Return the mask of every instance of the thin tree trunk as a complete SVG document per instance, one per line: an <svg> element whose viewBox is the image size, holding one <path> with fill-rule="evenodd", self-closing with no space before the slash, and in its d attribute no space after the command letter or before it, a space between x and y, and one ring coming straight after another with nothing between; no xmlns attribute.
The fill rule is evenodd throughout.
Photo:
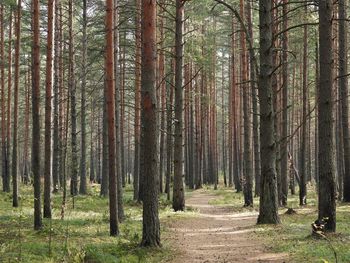
<svg viewBox="0 0 350 263"><path fill-rule="evenodd" d="M306 188L307 180L307 176L306 155L307 133L307 122L306 124L307 118L307 75L308 71L307 64L307 56L308 48L307 41L308 43L307 34L308 36L307 29L307 25L305 25L303 31L304 29L303 52L303 82L302 86L303 90L302 103L302 121L301 134L302 132L301 141L301 147L300 151L301 155L300 159L301 161L300 170L300 180L299 199L299 203L301 206L306 205L307 201L306 199L307 191L307 186ZM307 7L305 5L305 16L306 18Z"/></svg>
<svg viewBox="0 0 350 263"><path fill-rule="evenodd" d="M96 179L97 183L101 184L102 179L101 178L101 132L101 115L99 111L97 121L98 121L97 126L97 150L96 155L97 159L96 175ZM102 186L101 187L102 189Z"/></svg>
<svg viewBox="0 0 350 263"><path fill-rule="evenodd" d="M117 151L119 152L118 156L120 157L120 163L119 161L120 169L117 170L121 172L122 184L123 187L125 187L126 178L125 173L125 135L124 131L125 115L125 88L126 90L125 81L125 76L126 64L125 59L126 53L126 49L125 44L122 49L120 48L119 56L121 61L120 62L120 70L119 74L120 78L120 84L121 84L119 89L120 99L118 102L120 101L118 108L120 111L120 118L118 115L119 122L119 126L117 132L119 147L117 147ZM126 32L124 32L123 36L124 44L126 41ZM119 42L118 40L118 44L120 45Z"/></svg>
<svg viewBox="0 0 350 263"><path fill-rule="evenodd" d="M106 0L106 50L105 63L106 85L106 99L107 115L108 137L108 153L109 159L108 163L109 179L109 199L110 221L110 236L116 236L119 234L118 221L117 198L117 194L116 165L116 146L115 115L115 90L114 79L115 75L114 66L115 68L114 59L114 11L114 0Z"/></svg>
<svg viewBox="0 0 350 263"><path fill-rule="evenodd" d="M17 130L18 122L18 106L19 80L20 66L19 62L20 56L21 32L21 25L22 13L21 0L18 1L17 18L16 34L15 55L15 72L14 81L15 79L14 86L14 114L13 127L12 162L12 172L13 194L13 207L18 207L18 166L17 164L18 160L17 155L18 157L18 128Z"/></svg>
<svg viewBox="0 0 350 263"><path fill-rule="evenodd" d="M10 192L10 150L11 128L11 109L12 87L12 26L13 14L11 9L10 13L9 30L9 34L8 67L8 82L7 105L7 115L6 122L7 120L6 129L7 132L6 137L6 150L4 158L5 166L4 164L4 169L3 186L4 192Z"/></svg>
<svg viewBox="0 0 350 263"><path fill-rule="evenodd" d="M294 170L293 172L290 168L289 172L290 176L289 180L290 179L289 187L291 191L291 194L294 195L295 193L295 179ZM295 109L296 107L293 102L292 105L291 114L291 118L290 127L291 125L290 133L293 133L295 124L294 126L296 111ZM292 95L291 97L293 101L295 101L295 97L296 89L295 85L296 79L296 69L295 65L293 69L292 88ZM294 148L295 142L295 137L292 137L291 140L291 149L289 154L287 155L290 155L289 160L289 167L291 167L292 159L293 158L295 157L294 151L295 147Z"/></svg>
<svg viewBox="0 0 350 263"><path fill-rule="evenodd" d="M44 178L44 205L43 214L44 218L51 218L51 154L51 124L52 106L51 108L52 100L52 70L53 48L53 27L54 23L53 19L54 13L54 0L49 0L47 8L48 12L48 20L47 41L46 64L46 78L45 101L45 147Z"/></svg>
<svg viewBox="0 0 350 263"><path fill-rule="evenodd" d="M107 113L106 103L107 95L107 87L105 83L104 94L104 101L102 121L102 165L101 184L100 195L105 197L108 195L109 183L109 163L109 158L108 151L109 153L108 146L108 134Z"/></svg>
<svg viewBox="0 0 350 263"><path fill-rule="evenodd" d="M121 156L121 153L124 152L124 143L121 144L121 137L123 137L123 130L121 130L119 125L120 121L119 106L120 102L119 98L119 94L125 85L121 87L119 85L120 82L118 78L119 74L117 65L120 65L118 58L119 58L119 30L117 30L119 23L118 4L118 0L114 0L114 5L115 9L114 14L114 48L115 46L114 55L114 60L115 68L114 66L115 86L115 118L116 148L116 164L117 186L118 218L121 223L124 219L123 198L123 183L125 180L125 170L121 169L125 165L124 160ZM121 123L122 127L125 124ZM122 66L125 68L125 65ZM124 104L124 101L121 103ZM124 121L123 114L122 116ZM125 78L123 75L123 79ZM125 56L124 59L125 62ZM122 73L125 74L125 72ZM124 105L121 106L124 107Z"/></svg>
<svg viewBox="0 0 350 263"><path fill-rule="evenodd" d="M30 75L31 73L29 69L27 74L25 85L25 97L26 95L25 102L25 106L24 135L24 140L23 161L24 165L23 174L23 182L26 184L30 183L29 182L29 175L28 154L29 134L29 127L30 107L30 90L29 86L31 82L30 81Z"/></svg>
<svg viewBox="0 0 350 263"><path fill-rule="evenodd" d="M61 43L60 34L59 9L60 1L56 0L54 8L55 15L54 30L54 60L53 64L54 70L53 96L53 134L52 163L52 179L53 193L57 193L59 186L59 173L60 151L59 146L60 146L59 125L59 105L60 93L59 88L60 90L60 47Z"/></svg>
<svg viewBox="0 0 350 263"><path fill-rule="evenodd" d="M288 125L288 91L289 87L288 52L288 34L287 30L288 26L288 0L283 0L283 23L282 28L285 32L282 37L282 47L283 51L282 56L282 62L283 66L282 71L282 122L281 147L281 202L282 206L287 206L288 186Z"/></svg>
<svg viewBox="0 0 350 263"><path fill-rule="evenodd" d="M62 145L63 145L61 160L60 165L61 163L62 180L61 185L63 186L62 201L61 214L61 218L63 221L65 214L65 210L67 195L67 172L65 167L66 161L67 152L68 136L68 128L69 118L70 110L69 112L70 101L70 97L68 93L68 91L66 97L67 100L65 117L64 118L64 126L62 129L62 135L63 141Z"/></svg>
<svg viewBox="0 0 350 263"><path fill-rule="evenodd" d="M348 102L349 104L348 95L348 89L347 66L347 31L345 18L347 17L346 9L348 5L348 1L344 0L339 0L339 39L339 77L339 86L341 94L340 99L342 113L341 116L341 120L343 136L344 158L344 165L345 171L343 183L343 200L346 202L350 202L350 144L349 123Z"/></svg>
<svg viewBox="0 0 350 263"><path fill-rule="evenodd" d="M318 190L319 180L319 172L318 153L319 146L318 143L318 133L319 135L318 128L318 103L316 103L315 108L315 136L314 134L315 142L315 173L316 187L316 191ZM316 66L315 73L315 83L315 95L316 101L318 101L319 91L319 77L320 79L319 72L319 52L318 41L316 41L315 56L316 54L315 63L315 68Z"/></svg>
<svg viewBox="0 0 350 263"><path fill-rule="evenodd" d="M188 68L188 64L184 64L184 80L185 86L183 87L184 91L184 108L183 112L184 116L183 121L184 119L184 125L183 130L184 140L183 145L184 143L184 157L185 181L185 185L189 186L189 177L190 173L189 168L189 102L189 87L188 83L189 79Z"/></svg>
<svg viewBox="0 0 350 263"><path fill-rule="evenodd" d="M64 101L65 96L64 89L64 76L63 55L65 46L63 40L63 23L62 4L60 1L58 6L59 40L60 38L59 47L59 54L58 63L59 73L58 71L59 77L59 82L58 80L59 85L58 90L60 98L62 101L59 105L59 120L58 118L59 134L58 132L59 140L58 146L59 152L59 157L58 180L60 184L61 189L63 185L63 178L65 171L66 142L65 140L66 138L64 132L64 110L69 111L69 107L64 107L65 103ZM69 96L67 99L67 106L69 101Z"/></svg>
<svg viewBox="0 0 350 263"><path fill-rule="evenodd" d="M226 165L227 161L226 141L226 120L225 115L226 117L225 104L225 91L224 93L225 88L225 84L224 77L225 79L224 72L224 63L222 63L222 71L221 80L222 84L221 91L221 112L222 110L221 118L222 124L221 129L222 145L221 149L222 153L222 171L224 179L224 184L226 188L227 185L227 180Z"/></svg>
<svg viewBox="0 0 350 263"><path fill-rule="evenodd" d="M341 85L338 85L338 90L334 93L336 93L335 97L338 102L336 105L335 116L336 114L335 129L335 134L337 134L337 136L335 136L336 150L336 170L337 178L336 182L337 184L337 195L338 193L337 199L342 201L343 189L344 167L344 147L343 136L342 123L341 116L342 118L341 91Z"/></svg>
<svg viewBox="0 0 350 263"><path fill-rule="evenodd" d="M59 125L59 104L60 94L59 90L60 82L60 48L61 42L60 35L59 12L60 0L55 0L55 31L54 54L55 52L54 59L54 93L53 102L54 100L53 107L53 135L52 168L53 190L54 193L58 191L59 183L59 172L60 150L60 146Z"/></svg>
<svg viewBox="0 0 350 263"><path fill-rule="evenodd" d="M279 83L278 79L279 73L278 69L279 59L277 52L273 52L273 58L274 72L272 75L273 98L274 118L274 126L276 149L276 168L277 180L278 200L278 204L281 204L282 187L281 186L281 160L280 156L281 138L280 125L279 127L280 117L280 113L279 93L280 95L279 88ZM273 31L272 34L273 36L278 32L279 28L278 15L279 17L279 9L277 5L277 0L273 0L272 6L273 8L272 12L273 16L272 27ZM279 49L279 38L275 38L273 42L273 49Z"/></svg>
<svg viewBox="0 0 350 263"><path fill-rule="evenodd" d="M136 43L135 52L135 108L134 131L134 175L133 186L134 190L133 199L139 201L139 189L140 167L140 118L141 84L141 0L136 0L136 17L135 21L136 25L135 38Z"/></svg>
<svg viewBox="0 0 350 263"><path fill-rule="evenodd" d="M2 150L2 179L3 191L7 193L6 188L7 184L6 181L7 177L6 172L7 172L6 161L6 121L5 114L6 116L5 110L6 112L5 103L5 67L4 63L0 63L1 83L1 136L2 142L1 146ZM1 3L0 10L0 20L1 26L0 31L1 29L0 38L1 36L0 43L0 58L3 62L5 58L4 53L4 27L5 29L4 22L4 8L2 4Z"/></svg>
<svg viewBox="0 0 350 263"><path fill-rule="evenodd" d="M95 122L95 101L93 97L91 97L91 110L90 135L90 174L89 179L91 184L96 182L95 171L95 158L94 158L97 153L94 148L95 143L94 142L93 129Z"/></svg>
<svg viewBox="0 0 350 263"><path fill-rule="evenodd" d="M160 159L159 174L160 178L159 183L159 189L160 193L163 193L163 186L164 171L165 139L165 127L166 119L165 121L166 113L165 115L166 107L166 102L165 69L165 64L164 43L165 39L164 34L164 17L163 19L164 12L161 12L159 19L160 42L159 61L159 84L161 96L160 97L161 112L160 117L161 121L160 126ZM163 10L165 2L166 1L162 0L159 4L161 10Z"/></svg>
<svg viewBox="0 0 350 263"><path fill-rule="evenodd" d="M233 170L234 166L233 161L233 80L234 82L233 75L234 67L232 61L232 54L231 54L229 60L229 71L230 79L229 86L228 107L229 108L228 113L228 141L229 139L228 146L228 186L231 187L233 186ZM231 50L232 48L232 42L231 44Z"/></svg>
<svg viewBox="0 0 350 263"><path fill-rule="evenodd" d="M131 185L131 176L132 172L131 165L132 167L131 149L131 128L130 130L131 122L131 111L130 107L129 107L127 119L128 119L127 124L127 167L127 184Z"/></svg>
<svg viewBox="0 0 350 263"><path fill-rule="evenodd" d="M82 32L83 30L82 49L82 65L81 88L81 142L80 177L80 184L79 193L83 195L87 194L86 171L86 83L87 69L86 65L87 53L87 32L86 34L87 28L87 0L83 0L83 25Z"/></svg>
<svg viewBox="0 0 350 263"><path fill-rule="evenodd" d="M255 188L255 196L260 196L260 180L261 174L260 176L261 171L260 156L260 145L259 122L259 112L257 94L257 88L256 86L257 80L255 64L256 65L254 50L249 49L250 69L250 80L252 101L253 121L253 139L254 161ZM247 14L248 29L251 43L253 40L253 32L252 13L252 9L250 1L246 1L247 7Z"/></svg>
<svg viewBox="0 0 350 263"><path fill-rule="evenodd" d="M61 214L61 218L63 221L65 214L65 210L67 195L67 177L66 162L68 139L68 129L70 109L70 98L69 91L66 93L64 92L65 90L63 86L65 77L65 73L63 65L63 53L66 52L66 45L61 48L60 63L60 77L61 81L60 86L60 91L62 99L67 100L60 106L60 122L61 124L60 133L61 138L60 143L61 143L60 150L60 171L61 187L63 187L62 199ZM61 39L63 39L63 9L60 5L60 17Z"/></svg>
<svg viewBox="0 0 350 263"><path fill-rule="evenodd" d="M200 85L198 79L196 79L195 100L195 118L196 126L195 124L196 134L195 142L196 154L196 159L195 157L196 165L195 185L195 189L197 189L201 188L202 180L202 157L201 159L202 154L201 135L202 134L201 129L201 116L202 118L200 99Z"/></svg>
<svg viewBox="0 0 350 263"><path fill-rule="evenodd" d="M253 206L253 196L252 192L253 184L252 174L251 153L251 123L249 103L249 86L247 85L248 81L248 71L247 58L246 41L246 37L244 32L241 28L240 40L241 48L241 74L242 78L243 100L244 124L244 206ZM243 0L240 0L240 12L242 18L245 14L245 8Z"/></svg>
<svg viewBox="0 0 350 263"><path fill-rule="evenodd" d="M308 122L307 120L308 128L308 139L307 137L308 142L307 146L308 146L307 152L308 156L308 163L307 168L308 178L308 182L311 182L312 178L311 172L312 164L312 153L311 155L312 150L312 146L311 127L311 119L312 121L311 112L311 101L312 100L308 99L308 108L307 106L308 112ZM310 92L310 88L307 95L310 99L311 97Z"/></svg>
<svg viewBox="0 0 350 263"><path fill-rule="evenodd" d="M190 189L194 189L195 185L194 176L195 178L195 162L194 141L195 137L194 124L194 110L193 103L194 105L193 92L193 88L192 81L190 81L189 86L189 138L189 159L188 157L189 163L189 187ZM192 79L192 63L190 63L189 66L189 78Z"/></svg>
<svg viewBox="0 0 350 263"><path fill-rule="evenodd" d="M216 52L212 52L211 77L210 82L211 80L210 89L210 102L211 100L210 109L210 143L209 147L210 151L211 176L212 183L214 184L214 190L218 189L217 188L218 180L218 166L217 155L218 157L217 150L217 125L216 120L217 122L216 101L216 60L217 62ZM216 20L214 16L213 27L215 33L216 30ZM216 46L216 37L214 34L214 46Z"/></svg>
<svg viewBox="0 0 350 263"><path fill-rule="evenodd" d="M170 186L172 167L172 163L173 141L173 124L172 126L173 118L173 104L174 90L173 85L174 81L174 77L172 75L171 79L171 83L168 86L168 90L167 111L167 147L166 145L167 151L167 158L166 179L166 186L165 190L167 194L167 200L170 200L170 190L171 192ZM172 67L171 68L172 72L174 72L175 59L173 58L171 63Z"/></svg>
<svg viewBox="0 0 350 263"><path fill-rule="evenodd" d="M173 200L173 209L176 211L183 211L185 207L184 189L183 174L183 68L183 30L184 8L184 3L180 0L176 0L176 21L175 54L176 59L175 80L175 131L174 154L174 177Z"/></svg>
<svg viewBox="0 0 350 263"><path fill-rule="evenodd" d="M78 155L77 144L77 134L76 127L77 129L76 110L76 92L75 73L74 48L73 25L73 10L74 12L73 4L73 0L69 0L69 17L68 21L69 35L69 63L68 84L70 93L71 119L71 194L73 197L73 208L74 206L74 196L78 194L78 158L77 153Z"/></svg>
<svg viewBox="0 0 350 263"><path fill-rule="evenodd" d="M41 229L42 225L41 212L40 168L40 133L38 132L40 129L40 113L39 109L40 105L40 26L39 22L40 12L40 5L39 0L33 0L33 15L32 19L33 37L33 44L32 49L33 55L32 64L32 86L32 119L33 117L32 126L32 172L34 179L34 229L37 230Z"/></svg>
<svg viewBox="0 0 350 263"><path fill-rule="evenodd" d="M237 95L236 74L235 67L236 63L235 58L235 46L236 42L234 36L234 21L232 18L232 29L231 58L232 74L231 87L231 91L232 99L231 97L232 109L232 125L233 141L232 145L233 149L233 179L236 191L241 193L242 189L242 186L240 178L239 167L239 162L238 143L239 145L237 130L239 126L238 124L237 111L238 106L237 99Z"/></svg>

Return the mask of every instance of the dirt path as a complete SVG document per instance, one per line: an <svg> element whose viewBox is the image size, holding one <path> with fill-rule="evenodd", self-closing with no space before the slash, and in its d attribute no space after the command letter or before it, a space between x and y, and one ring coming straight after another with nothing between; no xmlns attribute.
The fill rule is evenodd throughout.
<svg viewBox="0 0 350 263"><path fill-rule="evenodd" d="M196 191L186 202L187 206L199 210L200 216L188 219L180 219L167 223L167 227L171 230L167 238L180 252L180 255L168 262L177 263L207 263L215 262L222 263L245 262L286 262L287 254L280 254L268 253L263 244L257 240L253 239L251 233L255 228L257 213L233 213L229 207L223 207L211 205L208 202L218 197L210 195L202 191Z"/></svg>

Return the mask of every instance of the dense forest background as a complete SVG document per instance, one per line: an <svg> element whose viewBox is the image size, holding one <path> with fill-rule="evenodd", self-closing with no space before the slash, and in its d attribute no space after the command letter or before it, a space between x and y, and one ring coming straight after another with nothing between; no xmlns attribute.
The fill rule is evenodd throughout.
<svg viewBox="0 0 350 263"><path fill-rule="evenodd" d="M348 85L348 0L293 1L287 0L236 1L208 0L177 1L113 0L101 1L47 0L2 0L0 4L0 18L1 182L2 187L0 225L4 229L0 233L0 259L41 260L38 252L33 253L27 244L35 244L31 223L34 218L34 229L39 231L39 251L49 237L49 251L45 260L71 260L74 253L80 260L90 262L82 253L90 253L93 249L78 249L79 239L73 239L88 233L86 226L106 238L108 221L110 236L120 236L117 254L129 263L137 252L145 258L164 257L164 251L150 255L134 245L140 243L144 247L161 247L162 217L172 209L172 216L178 217L176 211L185 211L187 194L190 198L194 190L203 189L223 197L224 203L257 212L257 224L279 224L289 220L280 215L284 207L302 214L309 208L313 211L305 228L326 238L322 246L328 247L326 233L336 231L336 204L340 205L339 225L341 230L349 229L344 219L349 215L350 187L350 151ZM16 234L9 245L6 228L13 229ZM58 248L55 239L64 240L64 249ZM72 247L75 252L69 250L69 235L73 235ZM105 256L114 254L101 248ZM350 255L343 252L345 263ZM127 252L132 246L136 252ZM312 231L309 226L315 220Z"/></svg>

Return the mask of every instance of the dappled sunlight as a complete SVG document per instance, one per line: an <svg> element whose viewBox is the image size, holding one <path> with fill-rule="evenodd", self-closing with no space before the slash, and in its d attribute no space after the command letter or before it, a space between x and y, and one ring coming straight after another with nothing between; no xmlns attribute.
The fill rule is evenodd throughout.
<svg viewBox="0 0 350 263"><path fill-rule="evenodd" d="M73 209L71 197L67 199L65 210L65 219L61 221L61 210L62 196L61 192L52 195L53 210L53 217L50 224L50 219L43 219L43 229L35 232L32 227L33 213L32 186L24 186L21 190L22 201L19 209L13 209L10 202L0 202L0 261L10 262L19 255L17 251L21 248L23 262L80 262L85 258L87 262L113 262L118 258L127 262L138 262L140 258L147 258L152 262L157 262L161 259L167 257L170 251L165 243L162 250L155 250L143 249L139 247L142 234L142 211L140 205L130 207L126 204L125 209L126 218L125 223L120 224L120 237L109 237L109 226L108 199L100 197L98 192L88 189L92 193L84 197L79 196L75 198L75 208ZM132 193L129 189L124 192L126 201L132 199ZM1 192L0 199L7 199L8 195ZM168 214L171 209L167 208L164 214ZM52 252L49 256L49 246L51 246ZM51 235L51 245L48 243ZM19 240L19 228L21 233ZM163 215L163 209L160 214Z"/></svg>
<svg viewBox="0 0 350 263"><path fill-rule="evenodd" d="M193 192L191 198L189 198L187 204L198 211L198 217L179 220L170 220L168 229L171 233L168 237L173 240L179 250L182 251L182 255L172 262L206 262L201 259L211 262L240 262L243 260L249 262L257 262L252 258L259 258L265 254L265 249L264 245L256 240L255 235L258 232L266 231L265 227L257 227L256 223L257 211L247 211L235 212L231 207L219 205L214 205L212 201L219 197L209 191L202 190L197 192ZM287 254L277 258L288 258Z"/></svg>

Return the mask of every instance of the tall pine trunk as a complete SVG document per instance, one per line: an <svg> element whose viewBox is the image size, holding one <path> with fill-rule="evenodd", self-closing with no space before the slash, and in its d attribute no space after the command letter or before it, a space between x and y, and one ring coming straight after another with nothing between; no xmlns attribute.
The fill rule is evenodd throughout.
<svg viewBox="0 0 350 263"><path fill-rule="evenodd" d="M74 44L73 21L73 13L74 9L73 4L73 0L69 0L68 4L69 6L68 10L69 14L68 22L69 34L69 60L68 85L70 93L71 119L71 179L70 192L73 197L78 194L78 160L77 137L77 121L76 116L77 118L76 107L76 92L75 73ZM74 201L73 206L74 208Z"/></svg>
<svg viewBox="0 0 350 263"><path fill-rule="evenodd" d="M81 88L81 142L80 177L80 184L79 193L83 195L87 193L86 172L86 86L87 68L86 64L87 56L87 32L86 34L87 28L87 0L83 0L83 25L82 32L83 30L82 49L82 65Z"/></svg>
<svg viewBox="0 0 350 263"><path fill-rule="evenodd" d="M243 29L241 29L240 39L241 49L241 74L242 78L243 100L243 104L244 126L244 206L253 206L253 196L252 192L253 184L252 174L251 155L251 123L249 101L250 95L249 93L248 78L247 52L246 47L246 38L245 33ZM240 11L241 17L245 17L245 8L243 0L240 0Z"/></svg>
<svg viewBox="0 0 350 263"><path fill-rule="evenodd" d="M236 75L236 71L235 64L236 66L235 55L235 48L236 42L234 36L234 21L232 18L232 22L231 57L231 65L232 69L231 74L231 100L232 114L231 118L232 140L232 158L233 180L235 188L237 192L242 192L242 183L240 178L239 163L239 159L238 146L239 142L238 135L238 126L239 128L237 117L237 110L238 106L237 99L237 92Z"/></svg>
<svg viewBox="0 0 350 263"><path fill-rule="evenodd" d="M60 154L60 147L61 139L59 135L59 100L61 95L59 91L60 87L60 46L61 44L60 33L59 12L60 0L55 0L55 33L54 54L55 52L54 59L54 86L53 109L53 133L52 166L53 191L57 193L59 185L59 174L60 168L59 170Z"/></svg>
<svg viewBox="0 0 350 263"><path fill-rule="evenodd" d="M283 206L287 206L288 186L288 95L289 81L288 47L288 34L287 30L288 26L288 0L283 0L283 22L282 26L284 31L285 31L282 36L282 47L283 51L282 56L282 61L283 65L282 72L282 123L281 146L281 199L280 201Z"/></svg>
<svg viewBox="0 0 350 263"><path fill-rule="evenodd" d="M142 88L141 98L142 112L142 144L148 146L143 148L144 152L141 156L145 159L142 161L144 174L143 179L143 185L146 190L142 192L143 208L143 229L141 245L144 246L156 247L160 246L160 225L158 211L158 195L159 187L158 182L159 178L158 155L158 132L156 86L156 69L157 65L156 46L156 0L142 1L142 66L141 70Z"/></svg>
<svg viewBox="0 0 350 263"><path fill-rule="evenodd" d="M299 205L306 205L307 201L306 199L307 189L307 173L306 156L307 134L307 74L308 70L307 65L307 57L308 47L307 40L308 42L307 35L307 25L304 25L303 56L303 67L302 98L302 116L301 139L301 144L300 155L301 153L300 162L301 160L300 169L301 170L300 177L299 203ZM305 16L306 18L307 7L305 5Z"/></svg>
<svg viewBox="0 0 350 263"><path fill-rule="evenodd" d="M45 101L45 151L44 174L44 218L51 218L51 119L52 109L51 105L52 101L52 68L53 50L53 29L54 21L53 23L54 9L54 0L49 0L47 8L48 8L48 19L47 42L46 65L46 78Z"/></svg>
<svg viewBox="0 0 350 263"><path fill-rule="evenodd" d="M118 0L114 0L114 9L115 7L114 16L114 48L115 46L114 53L114 65L115 63L114 71L115 83L114 81L115 89L115 120L116 146L115 144L116 150L116 168L117 182L117 186L118 218L121 223L124 219L123 198L123 177L125 177L124 173L125 171L121 168L125 165L122 157L121 159L121 153L124 152L124 144L122 144L120 139L123 135L123 131L119 128L122 127L118 124L125 125L120 122L119 106L120 106L119 94L123 88L123 86L119 86L120 81L118 80L119 73L117 65L120 65L119 60L119 30L117 30L119 23L118 4Z"/></svg>
<svg viewBox="0 0 350 263"><path fill-rule="evenodd" d="M118 122L117 133L117 144L118 142L117 150L117 154L120 159L118 163L119 167L117 171L121 173L122 182L122 186L125 187L126 180L125 157L125 135L124 131L125 117L125 94L126 84L125 86L126 81L125 77L126 65L126 48L123 44L123 48L119 48L119 53L118 51L116 56L120 55L119 56L120 60L119 75L116 71L116 76L120 76L120 80L116 83L120 83L118 95L120 97L116 101L117 104L118 102L117 111L120 111L117 115ZM123 36L123 40L125 44L126 41L126 32L124 31ZM119 37L115 35L115 38L118 39L117 44L122 47L119 42ZM118 57L115 58L118 59Z"/></svg>
<svg viewBox="0 0 350 263"><path fill-rule="evenodd" d="M165 69L165 64L164 43L165 39L164 34L164 19L163 15L160 15L159 18L160 43L159 58L159 82L158 86L160 87L160 111L161 109L160 118L160 154L159 177L160 177L159 184L159 189L160 193L163 193L164 164L165 164L164 160L165 152L165 127L166 119L165 121L166 113L165 115L166 107L166 102ZM163 10L165 1L163 0L158 4L162 7L159 9Z"/></svg>
<svg viewBox="0 0 350 263"><path fill-rule="evenodd" d="M318 217L319 219L328 218L325 230L333 232L336 230L336 192L335 175L334 152L334 146L333 129L334 125L333 114L333 94L332 90L333 86L333 64L332 31L333 9L333 2L330 0L319 1L319 31L320 55L319 59L320 63L320 77L318 103L318 113L319 119L318 123L319 141L318 151L319 169L319 185L318 198L319 210Z"/></svg>
<svg viewBox="0 0 350 263"><path fill-rule="evenodd" d="M140 106L141 96L141 0L136 0L136 16L135 21L136 25L135 38L136 43L135 44L135 103L135 107L134 130L134 169L133 176L134 174L133 182L133 186L134 190L133 199L139 201L139 189L140 167L140 110L141 104Z"/></svg>
<svg viewBox="0 0 350 263"><path fill-rule="evenodd" d="M24 165L23 170L23 183L28 185L29 181L29 166L28 162L29 132L29 128L30 108L30 82L30 70L27 70L26 76L25 87L25 110L24 131L24 140L23 161Z"/></svg>
<svg viewBox="0 0 350 263"><path fill-rule="evenodd" d="M173 200L173 209L176 211L183 211L185 207L184 189L183 174L183 30L184 8L184 2L180 0L176 0L176 23L175 46L175 56L176 60L175 77L175 110L175 130L174 153L174 177Z"/></svg>
<svg viewBox="0 0 350 263"><path fill-rule="evenodd" d="M89 179L91 184L96 182L96 178L95 175L96 175L95 170L95 157L97 153L94 148L96 144L94 139L97 137L94 137L94 127L93 129L95 122L95 101L93 97L91 97L91 107L90 132L90 164Z"/></svg>
<svg viewBox="0 0 350 263"><path fill-rule="evenodd" d="M1 3L0 10L0 21L1 25L0 30L1 30L0 35L0 58L1 62L0 66L1 80L1 129L1 135L2 167L2 179L3 191L6 192L6 185L7 187L6 181L7 177L6 172L6 122L5 114L6 116L5 99L5 67L4 58L5 60L4 51L4 28L5 30L4 21L4 8L2 4Z"/></svg>
<svg viewBox="0 0 350 263"><path fill-rule="evenodd" d="M167 138L166 142L167 156L166 164L167 162L166 171L166 182L165 191L167 194L167 200L170 200L170 193L171 191L170 186L171 180L171 176L173 165L172 166L173 146L173 124L172 126L173 118L173 104L174 90L173 85L174 81L174 77L172 75L170 83L168 86L167 107ZM174 57L171 61L171 72L174 72Z"/></svg>
<svg viewBox="0 0 350 263"><path fill-rule="evenodd" d="M278 211L277 177L276 170L276 148L274 134L274 118L272 82L273 61L272 50L272 11L271 0L260 0L259 3L260 40L260 64L259 87L259 92L261 115L261 125L260 129L261 139L261 190L258 223L261 224L275 224L280 222Z"/></svg>
<svg viewBox="0 0 350 263"><path fill-rule="evenodd" d="M225 107L224 108L225 100L225 80L224 67L224 63L222 63L221 80L221 112L222 110L221 119L222 124L221 126L221 130L222 144L221 148L222 154L222 166L221 166L224 179L224 184L226 188L227 185L227 175L226 168L227 158L226 139L226 117L225 119L226 114Z"/></svg>
<svg viewBox="0 0 350 263"><path fill-rule="evenodd" d="M14 111L13 128L12 161L12 172L13 194L13 207L18 207L18 145L18 103L19 89L20 67L20 62L19 64L20 56L21 32L21 19L22 14L21 13L22 9L21 4L21 0L18 1L17 16L16 34L15 55L15 60L14 93Z"/></svg>
<svg viewBox="0 0 350 263"><path fill-rule="evenodd" d="M341 105L341 119L343 135L344 159L344 164L345 172L343 180L343 200L346 202L350 202L350 144L349 123L348 102L349 104L348 93L348 88L347 65L347 35L346 20L347 14L346 10L348 2L347 0L339 0L339 40L338 38L339 44L339 86L341 93L341 97L340 101Z"/></svg>
<svg viewBox="0 0 350 263"><path fill-rule="evenodd" d="M254 165L255 187L255 196L260 196L260 175L261 171L260 158L260 145L259 122L259 108L257 94L257 77L256 70L257 72L255 54L253 48L250 43L249 48L250 72L250 77L251 93L252 101L253 123L253 139L254 161ZM247 19L250 42L253 43L253 32L252 13L252 9L250 1L247 1Z"/></svg>
<svg viewBox="0 0 350 263"><path fill-rule="evenodd" d="M9 34L8 57L8 79L7 106L6 129L6 138L5 147L6 149L4 157L4 161L3 186L4 192L10 192L10 148L11 126L11 109L12 87L12 23L13 17L12 10L10 10L9 30L8 34Z"/></svg>
<svg viewBox="0 0 350 263"><path fill-rule="evenodd" d="M40 133L38 132L40 129L40 113L39 109L40 105L40 26L39 22L40 12L40 5L39 0L33 0L33 10L32 23L33 33L32 56L32 120L32 172L34 179L34 229L37 230L41 229L42 225L41 212L41 198L40 175Z"/></svg>
<svg viewBox="0 0 350 263"><path fill-rule="evenodd" d="M106 47L105 64L106 86L106 101L107 115L108 137L108 155L109 159L108 163L109 179L109 199L110 221L110 236L116 236L119 234L118 221L117 198L116 162L116 141L115 118L115 88L114 81L115 81L114 60L114 0L106 0Z"/></svg>

